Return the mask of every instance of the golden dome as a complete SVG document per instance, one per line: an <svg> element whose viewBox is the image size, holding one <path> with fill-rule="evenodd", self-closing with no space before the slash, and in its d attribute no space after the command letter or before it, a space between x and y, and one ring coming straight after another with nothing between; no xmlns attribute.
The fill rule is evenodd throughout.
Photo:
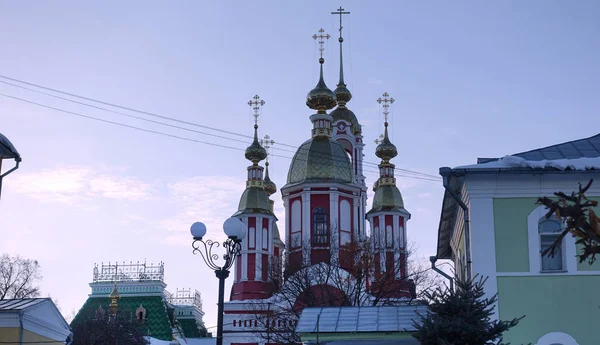
<svg viewBox="0 0 600 345"><path fill-rule="evenodd" d="M267 162L265 163L266 169L265 175L263 183L263 187L268 196L270 196L276 193L277 192L277 188L275 183L270 179L269 174L269 163Z"/></svg>
<svg viewBox="0 0 600 345"><path fill-rule="evenodd" d="M354 177L352 164L344 148L337 141L330 138L322 137L308 140L299 147L292 160L288 174L287 185L310 181L314 182L333 181L343 183L353 183Z"/></svg>
<svg viewBox="0 0 600 345"><path fill-rule="evenodd" d="M320 57L319 61L320 65L320 78L318 83L316 87L310 91L307 95L307 99L306 104L309 108L317 111L318 112L324 112L335 107L336 103L336 97L335 93L328 88L325 83L323 77L323 67L324 59Z"/></svg>
<svg viewBox="0 0 600 345"><path fill-rule="evenodd" d="M338 105L344 105L351 100L352 96L351 92L348 90L345 84L338 84L337 88L334 91Z"/></svg>
<svg viewBox="0 0 600 345"><path fill-rule="evenodd" d="M397 149L394 144L392 144L388 137L387 122L385 124L384 137L380 144L376 147L376 156L380 158L387 163L391 159L397 156Z"/></svg>
<svg viewBox="0 0 600 345"><path fill-rule="evenodd" d="M246 148L245 153L245 158L251 161L256 164L260 161L264 160L267 156L267 151L259 144L257 133L258 125L254 125L254 138L252 144Z"/></svg>

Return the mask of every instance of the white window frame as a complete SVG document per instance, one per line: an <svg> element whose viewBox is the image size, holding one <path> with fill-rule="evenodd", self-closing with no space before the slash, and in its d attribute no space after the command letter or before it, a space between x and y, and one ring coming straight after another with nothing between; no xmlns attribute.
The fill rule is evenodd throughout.
<svg viewBox="0 0 600 345"><path fill-rule="evenodd" d="M573 274L578 272L577 264L575 238L569 234L563 238L563 271L542 271L541 248L541 243L539 233L539 223L542 218L544 218L549 209L542 205L534 209L527 217L528 239L529 265L529 272L533 274L541 274L545 275L552 274Z"/></svg>
<svg viewBox="0 0 600 345"><path fill-rule="evenodd" d="M558 273L567 272L565 256L566 254L566 242L564 236L561 242L560 248L561 262L561 268L556 270L546 269L543 268L544 260L549 259L548 254L542 255L542 237L548 237L553 239L553 243L561 233L564 228L564 224L560 220L554 216L547 218L544 216L538 220L538 234L540 262L540 266L539 268L541 273ZM552 222L556 223L560 225L560 230L556 232L552 233L541 233L541 225L547 222Z"/></svg>

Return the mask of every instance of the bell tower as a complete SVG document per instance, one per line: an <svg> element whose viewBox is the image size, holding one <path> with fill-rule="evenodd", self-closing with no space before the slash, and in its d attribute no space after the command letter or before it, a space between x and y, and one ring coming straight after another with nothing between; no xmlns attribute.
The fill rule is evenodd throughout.
<svg viewBox="0 0 600 345"><path fill-rule="evenodd" d="M248 230L247 236L241 242L241 255L238 256L235 268L234 282L231 293L231 300L262 299L270 297L275 290L270 274L270 265L274 251L274 231L276 219L271 207L264 185L263 176L264 168L257 163L267 158L267 152L258 139L258 125L259 109L266 103L257 95L247 103L253 108L255 121L254 128L254 138L252 144L245 150L245 157L253 163L247 168L247 174L246 188L241 196L237 212L233 214L244 222Z"/></svg>
<svg viewBox="0 0 600 345"><path fill-rule="evenodd" d="M384 133L381 140L377 140L376 154L381 160L379 167L380 176L373 186L375 193L371 210L366 215L371 227L371 245L374 255L374 274L370 282L372 289L384 292L386 298L414 297L414 284L411 280L407 280L406 243L406 223L410 218L410 214L404 207L402 196L396 185L396 180L394 176L395 165L389 161L398 155L396 146L389 140L388 129L388 121L389 107L395 100L386 93L376 101L382 105L384 117Z"/></svg>
<svg viewBox="0 0 600 345"><path fill-rule="evenodd" d="M360 198L355 211L359 216L357 231L360 237L364 238L366 231L366 224L364 214L366 211L367 191L366 178L363 173L363 152L364 146L362 132L362 128L355 114L349 109L347 104L351 100L352 95L346 84L344 79L343 60L343 40L342 33L343 25L342 21L343 15L349 15L349 12L340 7L337 11L330 13L335 15L339 15L339 36L338 40L340 49L340 62L339 81L334 92L336 96L337 108L331 112L332 120L332 138L340 143L344 148L351 160L355 183L361 187Z"/></svg>

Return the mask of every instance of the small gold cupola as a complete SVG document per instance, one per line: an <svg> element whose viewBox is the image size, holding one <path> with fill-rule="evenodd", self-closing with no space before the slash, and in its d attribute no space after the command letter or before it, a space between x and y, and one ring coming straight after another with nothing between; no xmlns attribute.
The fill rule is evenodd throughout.
<svg viewBox="0 0 600 345"><path fill-rule="evenodd" d="M252 100L248 101L248 105L252 107L254 112L254 136L252 144L245 150L245 158L251 161L252 165L247 168L248 174L247 187L254 186L259 187L263 187L263 167L259 166L258 163L267 157L267 152L264 147L260 143L258 137L258 125L259 109L266 103L257 95L255 95Z"/></svg>
<svg viewBox="0 0 600 345"><path fill-rule="evenodd" d="M377 99L378 104L382 104L384 117L384 134L380 136L381 139L375 141L378 145L375 152L376 156L383 160L379 163L380 177L376 184L375 188L381 185L395 185L394 171L395 167L390 161L390 160L398 155L396 146L389 140L388 129L388 124L389 106L394 103L395 100L389 96L390 95L386 92L381 96L383 97Z"/></svg>

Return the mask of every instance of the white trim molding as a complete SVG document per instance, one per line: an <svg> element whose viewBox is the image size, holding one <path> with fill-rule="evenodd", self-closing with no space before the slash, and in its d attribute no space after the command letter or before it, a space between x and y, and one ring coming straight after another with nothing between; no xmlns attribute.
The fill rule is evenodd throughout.
<svg viewBox="0 0 600 345"><path fill-rule="evenodd" d="M537 343L534 345L579 345L575 339L569 335L565 333L559 332L551 332L553 333L548 333L538 339Z"/></svg>

